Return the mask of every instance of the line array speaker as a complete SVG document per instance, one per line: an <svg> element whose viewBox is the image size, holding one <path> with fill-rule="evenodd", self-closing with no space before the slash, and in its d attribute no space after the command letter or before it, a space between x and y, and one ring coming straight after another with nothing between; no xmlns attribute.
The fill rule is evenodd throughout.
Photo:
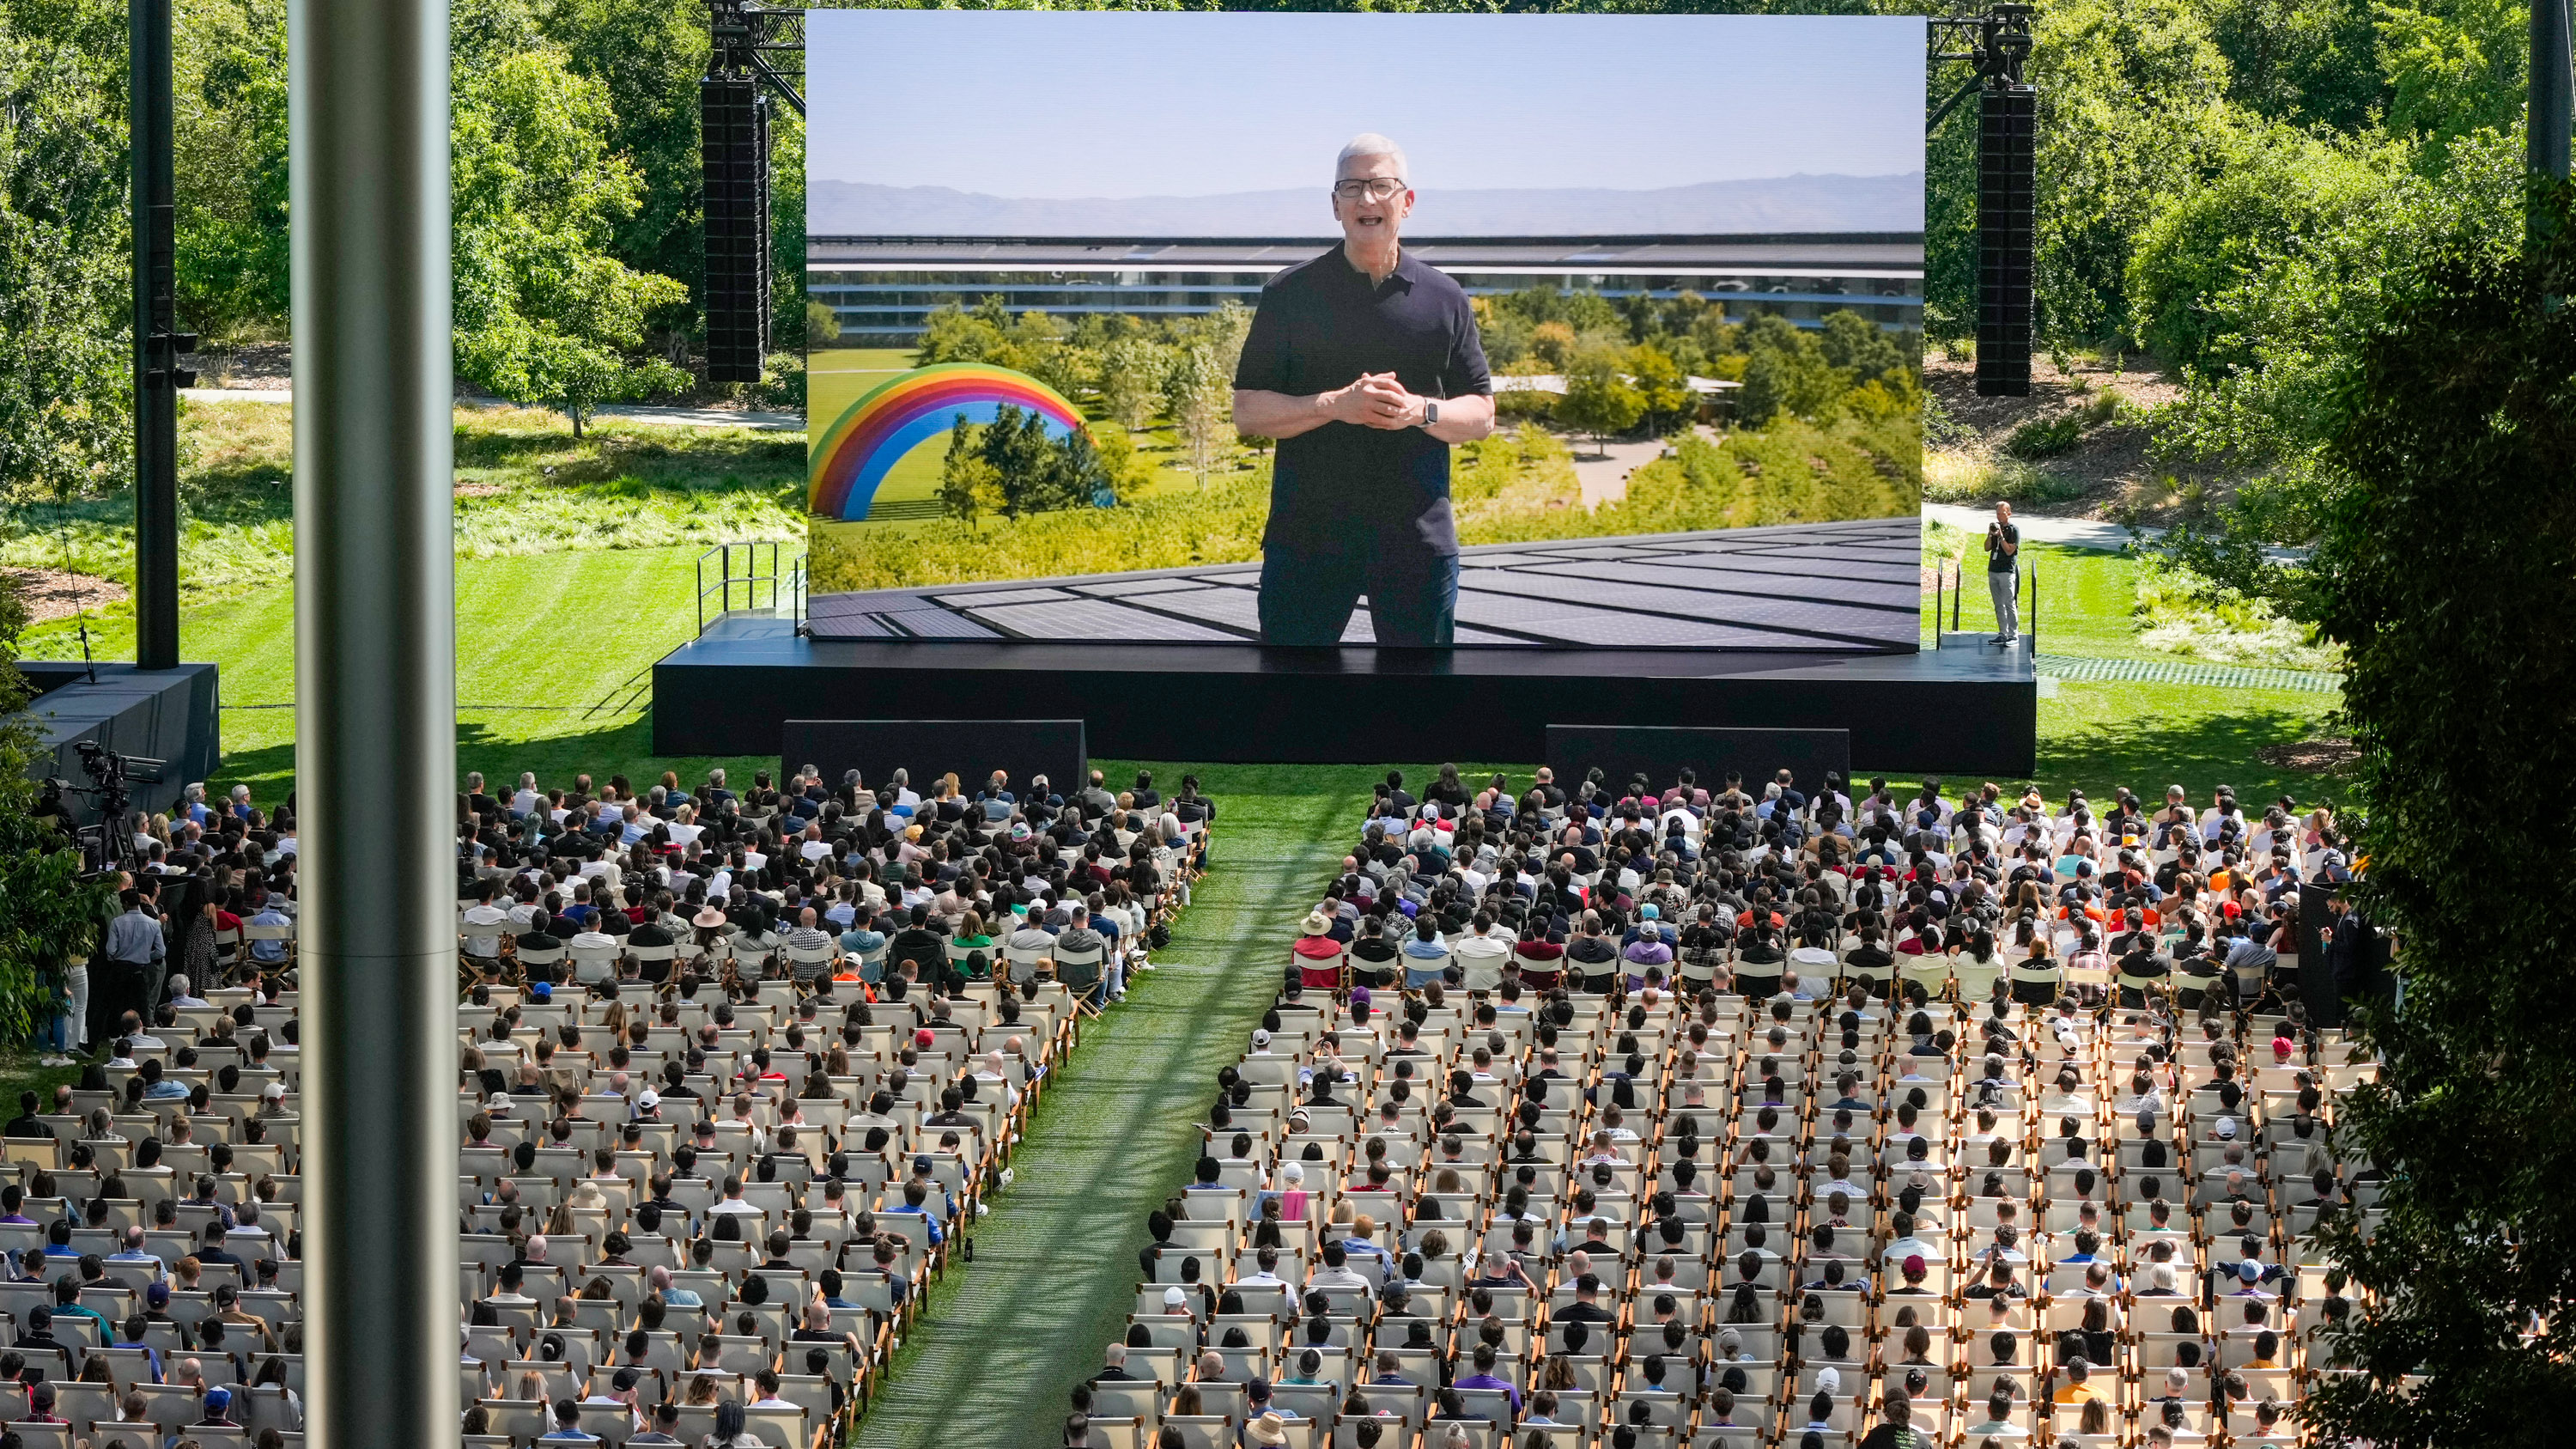
<svg viewBox="0 0 2576 1449"><path fill-rule="evenodd" d="M1980 98L1978 229L1978 322L1975 391L1988 397L2029 395L2033 306L2036 91L2030 86L2009 84L1983 90Z"/></svg>
<svg viewBox="0 0 2576 1449"><path fill-rule="evenodd" d="M758 383L769 340L771 264L768 180L769 102L756 79L707 78L701 81L706 339L709 381Z"/></svg>

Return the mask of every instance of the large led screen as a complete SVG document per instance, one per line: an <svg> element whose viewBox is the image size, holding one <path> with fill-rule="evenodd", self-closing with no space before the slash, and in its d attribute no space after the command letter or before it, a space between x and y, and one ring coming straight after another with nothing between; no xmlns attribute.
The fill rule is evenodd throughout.
<svg viewBox="0 0 2576 1449"><path fill-rule="evenodd" d="M1918 632L1925 25L1913 17L1555 16L836 10L808 12L809 620L818 637L1428 647L1912 650Z"/></svg>

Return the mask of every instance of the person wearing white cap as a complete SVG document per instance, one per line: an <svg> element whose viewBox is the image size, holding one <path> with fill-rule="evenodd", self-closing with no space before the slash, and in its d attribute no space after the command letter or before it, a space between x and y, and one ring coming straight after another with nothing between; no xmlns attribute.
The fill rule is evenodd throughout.
<svg viewBox="0 0 2576 1449"><path fill-rule="evenodd" d="M633 1120L641 1122L659 1122L660 1097L657 1091L647 1088L636 1097Z"/></svg>
<svg viewBox="0 0 2576 1449"><path fill-rule="evenodd" d="M1256 1055L1271 1055L1272 1035L1267 1029L1256 1028L1252 1034L1252 1052Z"/></svg>

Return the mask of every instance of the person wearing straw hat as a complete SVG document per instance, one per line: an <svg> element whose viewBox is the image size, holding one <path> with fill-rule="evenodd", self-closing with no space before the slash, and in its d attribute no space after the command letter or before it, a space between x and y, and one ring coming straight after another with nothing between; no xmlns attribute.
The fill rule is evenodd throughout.
<svg viewBox="0 0 2576 1449"><path fill-rule="evenodd" d="M1310 912L1301 922L1297 939L1291 946L1300 984L1310 989L1331 990L1340 986L1340 965L1344 951L1343 944L1333 936L1334 920L1319 908Z"/></svg>
<svg viewBox="0 0 2576 1449"><path fill-rule="evenodd" d="M1287 1434L1284 1419L1280 1410L1272 1408L1252 1419L1245 1431L1245 1443L1258 1449L1275 1449L1286 1444Z"/></svg>

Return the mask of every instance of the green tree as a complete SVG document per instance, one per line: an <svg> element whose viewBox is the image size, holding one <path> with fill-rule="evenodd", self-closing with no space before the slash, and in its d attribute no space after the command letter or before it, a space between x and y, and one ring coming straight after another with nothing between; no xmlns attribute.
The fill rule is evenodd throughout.
<svg viewBox="0 0 2576 1449"><path fill-rule="evenodd" d="M817 300L810 300L805 303L806 319L806 337L809 344L827 344L838 340L842 330L837 314L829 305Z"/></svg>
<svg viewBox="0 0 2576 1449"><path fill-rule="evenodd" d="M283 0L177 0L172 9L177 307L183 324L219 344L283 330L289 312L286 29Z"/></svg>
<svg viewBox="0 0 2576 1449"><path fill-rule="evenodd" d="M710 51L704 6L638 3L634 0L543 0L537 25L562 51L568 69L594 86L607 102L601 139L607 151L626 159L634 173L633 202L609 232L606 251L634 270L655 272L694 291L703 275L699 86ZM773 218L773 266L793 293L780 311L780 341L793 344L802 329L803 221L802 127L784 105L773 105ZM703 323L695 300L666 294L647 322L668 341L682 341Z"/></svg>
<svg viewBox="0 0 2576 1449"><path fill-rule="evenodd" d="M1699 396L1690 389L1686 373L1670 354L1657 346L1641 344L1628 350L1627 363L1633 386L1640 396L1642 416L1659 428L1687 422L1696 410Z"/></svg>
<svg viewBox="0 0 2576 1449"><path fill-rule="evenodd" d="M2123 286L2134 239L2163 200L2188 188L2226 148L2241 116L2226 101L2228 62L2211 38L2206 11L2193 0L2064 0L2039 11L2029 74L2040 95L2037 208L2038 326L2042 339L2066 345L2092 344L2109 338L2126 319Z"/></svg>
<svg viewBox="0 0 2576 1449"><path fill-rule="evenodd" d="M2373 5L2354 0L2211 0L2212 36L2231 67L2230 98L2270 119L2352 133L2374 128L2387 99Z"/></svg>
<svg viewBox="0 0 2576 1449"><path fill-rule="evenodd" d="M2576 309L2541 305L2576 276L2576 199L2562 182L2551 201L2557 232L2541 257L2500 256L2477 239L2439 250L2387 312L2337 401L2329 459L2348 478L2332 509L2314 568L2322 632L2346 649L2345 712L2361 755L2354 786L2368 808L2357 846L2369 863L2356 902L2402 940L2403 1006L2368 1011L2361 1046L2381 1061L2378 1077L2338 1106L2334 1137L2347 1168L2375 1162L2379 1192L2367 1234L2348 1210L2328 1217L2317 1234L2329 1258L2349 1271L2364 1304L2311 1353L2333 1367L2310 1388L2302 1426L2334 1444L2543 1446L2560 1438L2561 1407L2576 1399L2576 1360L2566 1350L2576 1304L2576 1226L2564 1184L2576 1178L2576 1026L2562 998L2568 927L2554 904L2576 864L2576 835L2545 830L2505 851L2461 823L2461 798L2546 799L2576 766L2576 637L2567 628L2576 590Z"/></svg>
<svg viewBox="0 0 2576 1449"><path fill-rule="evenodd" d="M1093 423L1090 429L1098 456L1101 480L1114 507L1133 500L1151 481L1152 468L1138 453L1132 436L1126 428L1113 421Z"/></svg>
<svg viewBox="0 0 2576 1449"><path fill-rule="evenodd" d="M1566 391L1554 407L1554 418L1563 427L1593 435L1597 451L1607 435L1625 432L1636 425L1647 408L1645 396L1620 375L1612 358L1595 356L1578 359L1566 377Z"/></svg>
<svg viewBox="0 0 2576 1449"><path fill-rule="evenodd" d="M462 57L453 120L455 352L459 379L513 402L557 408L570 417L577 437L595 405L685 386L686 378L664 360L636 357L649 313L678 299L685 289L670 277L635 270L609 253L615 226L634 211L637 184L631 165L605 147L607 97L601 86L570 71L560 54L541 44L468 69Z"/></svg>
<svg viewBox="0 0 2576 1449"><path fill-rule="evenodd" d="M1202 487L1233 445L1231 365L1220 359L1221 340L1204 340L1181 351L1165 383L1165 407L1176 428L1193 475Z"/></svg>
<svg viewBox="0 0 2576 1449"><path fill-rule="evenodd" d="M943 515L971 527L982 513L997 505L1000 494L997 474L982 453L979 432L961 411L954 418L949 445L943 460L938 497Z"/></svg>
<svg viewBox="0 0 2576 1449"><path fill-rule="evenodd" d="M1827 364L1865 382L1904 372L1911 366L1905 351L1880 325L1848 307L1825 314L1818 345Z"/></svg>
<svg viewBox="0 0 2576 1449"><path fill-rule="evenodd" d="M0 3L0 193L0 357L0 502L69 498L121 482L130 460L130 308L122 88L124 74L122 22L112 30L112 59L76 43L82 27L31 25Z"/></svg>
<svg viewBox="0 0 2576 1449"><path fill-rule="evenodd" d="M1785 415L1824 424L1838 414L1841 400L1851 381L1850 375L1832 365L1818 336L1774 316L1763 316L1745 327L1748 359L1737 404L1737 422L1758 429Z"/></svg>
<svg viewBox="0 0 2576 1449"><path fill-rule="evenodd" d="M22 1041L52 1014L66 958L92 952L107 900L106 886L78 881L81 859L69 838L48 820L41 822L31 814L38 795L29 773L37 766L39 735L25 708L29 692L15 667L17 640L28 618L13 575L0 570L0 1036Z"/></svg>
<svg viewBox="0 0 2576 1449"><path fill-rule="evenodd" d="M1131 431L1149 427L1161 407L1164 387L1177 361L1171 347L1139 337L1124 337L1108 344L1100 353L1099 390L1103 405L1113 419Z"/></svg>
<svg viewBox="0 0 2576 1449"><path fill-rule="evenodd" d="M1044 414L1003 403L994 422L981 430L980 453L991 470L998 499L997 510L1011 521L1061 504L1057 455L1045 429Z"/></svg>
<svg viewBox="0 0 2576 1449"><path fill-rule="evenodd" d="M2420 163L2430 175L2448 165L2450 144L2479 131L2520 131L2528 87L2528 5L2508 0L2436 0L2419 6L2387 5L2380 8L2377 29L2390 84L2389 128L2427 143Z"/></svg>
<svg viewBox="0 0 2576 1449"><path fill-rule="evenodd" d="M1052 477L1054 492L1053 505L1065 509L1114 505L1117 491L1103 454L1083 428L1073 428L1054 442Z"/></svg>

